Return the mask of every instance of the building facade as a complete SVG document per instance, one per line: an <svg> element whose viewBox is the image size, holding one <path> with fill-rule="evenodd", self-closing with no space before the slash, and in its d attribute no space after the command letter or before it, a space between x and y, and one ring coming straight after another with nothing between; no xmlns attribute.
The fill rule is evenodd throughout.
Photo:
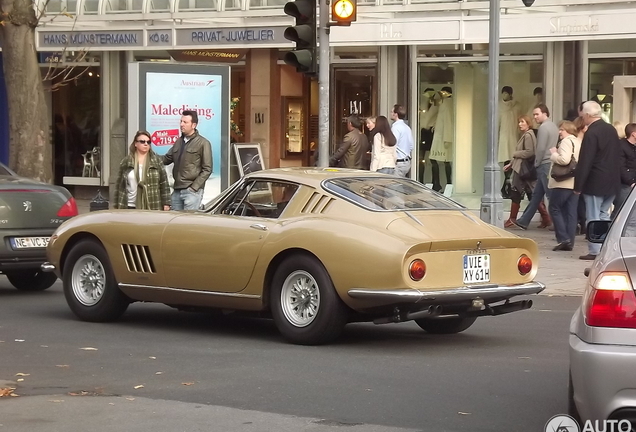
<svg viewBox="0 0 636 432"><path fill-rule="evenodd" d="M132 137L128 102L127 65L134 62L222 63L231 65L231 97L234 102L232 142L261 142L265 167L310 165L318 134L318 85L281 62L285 51L293 47L282 35L292 20L281 11L286 0L52 0L47 3L47 14L36 34L43 75L54 91L49 92L56 183L81 187L107 186L113 182L113 172ZM350 27L331 27L331 97L330 134L333 148L345 133L347 115L388 115L396 102L406 106L416 145L412 177L425 183L452 184L452 196L471 207L479 207L487 149L488 1L410 0L358 0L358 20ZM538 0L528 9L519 0L501 1L500 87L510 87L514 103L502 104L502 111L513 105L515 114L528 114L537 102L546 102L555 120L562 119L583 100L594 98L602 104L607 120L631 121L632 109L614 107L614 77L636 75L636 10L628 0ZM226 161L231 182L239 176L231 150ZM59 73L73 66L69 74ZM84 168L91 163L89 175Z"/></svg>

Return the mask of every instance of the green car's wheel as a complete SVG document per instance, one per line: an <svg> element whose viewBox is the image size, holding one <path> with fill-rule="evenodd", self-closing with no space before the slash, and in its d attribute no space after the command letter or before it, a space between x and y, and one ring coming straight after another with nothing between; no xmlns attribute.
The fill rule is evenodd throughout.
<svg viewBox="0 0 636 432"><path fill-rule="evenodd" d="M12 285L19 290L26 291L40 291L45 290L52 286L58 278L54 273L46 273L40 270L33 269L35 270L22 270L5 272L5 274Z"/></svg>
<svg viewBox="0 0 636 432"><path fill-rule="evenodd" d="M92 240L83 240L75 245L69 253L64 265L63 278L63 285L65 297L71 310L82 320L96 322L112 321L120 317L128 307L130 301L120 290L115 279L109 259L102 245Z"/></svg>
<svg viewBox="0 0 636 432"><path fill-rule="evenodd" d="M347 322L349 310L339 297L327 272L319 261L309 255L297 255L284 260L274 273L270 295L272 313L275 324L283 336L292 343L307 345L315 345L331 342L339 336Z"/></svg>
<svg viewBox="0 0 636 432"><path fill-rule="evenodd" d="M476 317L465 318L459 317L453 317L449 318L439 318L431 319L427 318L423 319L416 319L415 322L425 331L432 334L453 334L461 332L469 328L476 321Z"/></svg>

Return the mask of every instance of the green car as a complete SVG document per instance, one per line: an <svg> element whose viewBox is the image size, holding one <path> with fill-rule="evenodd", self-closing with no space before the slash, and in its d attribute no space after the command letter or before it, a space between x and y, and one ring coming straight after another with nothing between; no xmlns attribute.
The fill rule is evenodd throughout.
<svg viewBox="0 0 636 432"><path fill-rule="evenodd" d="M68 219L78 214L76 202L67 189L21 177L0 162L0 272L6 275L11 284L19 290L32 291L44 290L53 285L57 278L54 273L44 273L40 267L46 260L46 247L55 229Z"/></svg>

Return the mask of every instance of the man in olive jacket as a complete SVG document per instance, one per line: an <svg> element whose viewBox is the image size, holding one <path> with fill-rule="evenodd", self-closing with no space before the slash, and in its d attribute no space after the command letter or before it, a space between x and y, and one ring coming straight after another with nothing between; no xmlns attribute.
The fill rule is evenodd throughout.
<svg viewBox="0 0 636 432"><path fill-rule="evenodd" d="M361 169L365 169L365 160L366 154L369 150L369 143L366 135L360 131L361 121L358 116L353 115L348 118L347 126L349 131L345 136L343 142L337 151L330 159L330 166L338 166L342 168Z"/></svg>
<svg viewBox="0 0 636 432"><path fill-rule="evenodd" d="M162 158L165 165L173 164L174 190L171 196L171 210L199 210L202 201L205 183L212 172L212 155L210 142L197 132L198 116L196 111L184 110L180 122L181 136Z"/></svg>
<svg viewBox="0 0 636 432"><path fill-rule="evenodd" d="M583 195L586 207L586 216L587 222L600 219L605 220L610 220L609 210L620 187L620 156L621 148L617 132L615 128L601 119L602 108L596 101L588 101L583 104L582 117L588 128L584 136L581 146L578 163L575 172L575 179L574 192ZM578 257L583 260L594 260L602 245L588 242L589 254Z"/></svg>

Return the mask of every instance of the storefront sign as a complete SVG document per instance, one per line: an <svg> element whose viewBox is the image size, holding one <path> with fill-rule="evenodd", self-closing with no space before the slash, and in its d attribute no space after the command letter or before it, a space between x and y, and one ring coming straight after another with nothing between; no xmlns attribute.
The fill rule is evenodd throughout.
<svg viewBox="0 0 636 432"><path fill-rule="evenodd" d="M572 16L568 17L554 17L549 20L550 34L566 34L595 33L599 32L599 20L591 16L583 17Z"/></svg>
<svg viewBox="0 0 636 432"><path fill-rule="evenodd" d="M195 61L218 62L237 62L243 60L248 50L247 49L229 50L217 50L195 49L190 50L169 51L172 58L178 61Z"/></svg>
<svg viewBox="0 0 636 432"><path fill-rule="evenodd" d="M143 30L133 30L129 31L114 31L92 32L38 32L39 47L56 47L63 48L67 46L76 47L120 47L143 46Z"/></svg>
<svg viewBox="0 0 636 432"><path fill-rule="evenodd" d="M176 43L178 46L189 45L237 45L272 44L288 42L283 36L284 27L256 27L254 28L218 28L196 29L180 29L176 30Z"/></svg>

